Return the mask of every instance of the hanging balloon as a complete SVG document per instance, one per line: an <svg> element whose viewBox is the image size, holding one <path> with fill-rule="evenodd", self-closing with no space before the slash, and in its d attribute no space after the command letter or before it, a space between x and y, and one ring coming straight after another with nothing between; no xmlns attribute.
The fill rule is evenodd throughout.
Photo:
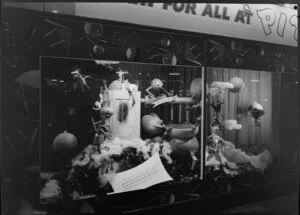
<svg viewBox="0 0 300 215"><path fill-rule="evenodd" d="M23 73L15 79L15 82L23 86L30 87L30 88L39 89L40 87L40 79L41 75L40 70L33 70Z"/></svg>
<svg viewBox="0 0 300 215"><path fill-rule="evenodd" d="M244 61L241 57L237 57L235 63L236 61L236 65L241 66L242 65Z"/></svg>
<svg viewBox="0 0 300 215"><path fill-rule="evenodd" d="M281 73L284 73L285 71L285 65L284 64L280 64L280 69Z"/></svg>
<svg viewBox="0 0 300 215"><path fill-rule="evenodd" d="M274 58L280 58L282 56L281 52L275 52L274 56L276 57Z"/></svg>
<svg viewBox="0 0 300 215"><path fill-rule="evenodd" d="M136 47L132 46L132 47L127 48L126 52L126 56L128 60L134 60L136 56Z"/></svg>
<svg viewBox="0 0 300 215"><path fill-rule="evenodd" d="M200 78L195 78L191 83L190 88L190 92L192 96L193 99L197 101L200 101L202 92L202 79Z"/></svg>
<svg viewBox="0 0 300 215"><path fill-rule="evenodd" d="M91 30L92 26L91 28L91 23L89 22L85 22L84 25L84 30L86 34L90 34Z"/></svg>
<svg viewBox="0 0 300 215"><path fill-rule="evenodd" d="M231 44L231 48L232 50L236 50L237 46L237 42L236 41L232 41Z"/></svg>
<svg viewBox="0 0 300 215"><path fill-rule="evenodd" d="M166 47L170 46L171 42L172 41L168 38L162 38L161 40L161 44L165 47Z"/></svg>
<svg viewBox="0 0 300 215"><path fill-rule="evenodd" d="M260 117L264 115L264 111L262 105L256 102L255 102L250 105L249 104L248 110L249 114L253 117L255 121L255 125L258 126L260 126L261 122L260 121Z"/></svg>
<svg viewBox="0 0 300 215"><path fill-rule="evenodd" d="M264 56L265 52L264 48L260 48L259 51L259 56Z"/></svg>
<svg viewBox="0 0 300 215"><path fill-rule="evenodd" d="M232 91L230 92L236 93L240 91L244 86L244 82L241 78L237 77L234 77L230 79L230 83L234 84L233 85L233 88L229 90Z"/></svg>
<svg viewBox="0 0 300 215"><path fill-rule="evenodd" d="M77 139L73 134L69 133L66 131L64 131L64 132L56 136L53 142L53 150L57 152L69 152L73 150L77 147L78 144Z"/></svg>
<svg viewBox="0 0 300 215"><path fill-rule="evenodd" d="M142 127L145 132L146 132L147 136L153 137L160 136L162 135L165 130L165 125L163 122L156 114L153 113L149 115L144 115L142 119Z"/></svg>
<svg viewBox="0 0 300 215"><path fill-rule="evenodd" d="M164 64L176 65L177 63L177 59L176 55L172 52L169 52L165 54L162 58L163 65Z"/></svg>
<svg viewBox="0 0 300 215"><path fill-rule="evenodd" d="M98 44L100 45L94 45L93 48L93 52L97 55L102 55L103 54L105 50L103 46L104 45Z"/></svg>
<svg viewBox="0 0 300 215"><path fill-rule="evenodd" d="M103 30L103 26L101 24L97 23L95 23L85 22L84 26L84 30L86 34L92 37L98 37L102 36Z"/></svg>

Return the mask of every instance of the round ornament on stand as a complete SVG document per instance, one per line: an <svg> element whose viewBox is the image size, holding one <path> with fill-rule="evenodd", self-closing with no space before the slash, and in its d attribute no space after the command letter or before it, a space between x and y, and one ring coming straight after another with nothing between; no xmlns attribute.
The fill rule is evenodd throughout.
<svg viewBox="0 0 300 215"><path fill-rule="evenodd" d="M147 136L152 137L154 137L161 136L164 132L166 130L165 125L161 119L154 113L151 114L142 116L142 122L141 120L142 127L145 132Z"/></svg>
<svg viewBox="0 0 300 215"><path fill-rule="evenodd" d="M241 78L237 77L234 77L230 79L230 83L234 86L232 87L234 88L230 89L231 92L236 93L240 91L244 86L245 85L243 80Z"/></svg>
<svg viewBox="0 0 300 215"><path fill-rule="evenodd" d="M61 133L54 138L53 145L53 150L56 152L69 152L73 150L77 147L78 143L77 138L72 134L67 132L67 131L63 131L65 132Z"/></svg>

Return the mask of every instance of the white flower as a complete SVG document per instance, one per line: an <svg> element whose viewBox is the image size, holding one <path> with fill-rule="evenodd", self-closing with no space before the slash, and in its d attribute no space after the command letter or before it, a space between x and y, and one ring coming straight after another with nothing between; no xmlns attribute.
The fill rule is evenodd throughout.
<svg viewBox="0 0 300 215"><path fill-rule="evenodd" d="M41 199L47 202L48 201L50 201L58 197L61 193L61 189L57 180L51 179L45 184L45 185L40 192L40 195Z"/></svg>
<svg viewBox="0 0 300 215"><path fill-rule="evenodd" d="M237 120L224 120L222 123L225 128L225 129L232 130L238 130L242 128L242 125L237 123Z"/></svg>
<svg viewBox="0 0 300 215"><path fill-rule="evenodd" d="M170 156L171 152L172 154L171 144L170 146L169 142L165 141L163 141L163 145L161 153L163 157L167 160L168 164L172 164L173 161L172 160Z"/></svg>
<svg viewBox="0 0 300 215"><path fill-rule="evenodd" d="M103 101L103 96L100 92L99 94L99 100L98 100L93 104L97 107L93 107L94 110L99 111L101 108Z"/></svg>

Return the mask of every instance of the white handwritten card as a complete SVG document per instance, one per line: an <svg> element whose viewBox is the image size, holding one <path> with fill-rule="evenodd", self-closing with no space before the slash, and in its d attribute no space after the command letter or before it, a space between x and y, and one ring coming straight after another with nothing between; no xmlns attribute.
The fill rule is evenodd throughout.
<svg viewBox="0 0 300 215"><path fill-rule="evenodd" d="M155 154L146 161L138 166L129 170L119 173L118 173L109 181L112 186L114 192L109 194L131 191L148 188L148 187L164 182L173 180L169 175L165 169L160 159L159 154Z"/></svg>

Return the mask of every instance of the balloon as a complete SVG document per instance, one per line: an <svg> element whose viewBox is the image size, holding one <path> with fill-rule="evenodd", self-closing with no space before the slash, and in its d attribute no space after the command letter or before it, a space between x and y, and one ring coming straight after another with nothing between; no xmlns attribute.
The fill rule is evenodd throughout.
<svg viewBox="0 0 300 215"><path fill-rule="evenodd" d="M161 44L165 47L166 47L170 46L171 42L172 41L168 38L162 38L161 40Z"/></svg>
<svg viewBox="0 0 300 215"><path fill-rule="evenodd" d="M97 23L95 23L85 22L84 26L84 30L86 34L91 36L92 37L100 37L102 35L103 31L103 26L101 24Z"/></svg>
<svg viewBox="0 0 300 215"><path fill-rule="evenodd" d="M169 52L165 54L162 59L163 64L165 64L176 65L177 63L177 58L175 54L171 52Z"/></svg>
<svg viewBox="0 0 300 215"><path fill-rule="evenodd" d="M249 104L248 111L250 114L255 120L256 121L258 121L259 118L264 115L264 111L262 105L256 102L252 103L250 106Z"/></svg>
<svg viewBox="0 0 300 215"><path fill-rule="evenodd" d="M232 88L234 89L230 89L231 92L236 93L240 91L242 87L243 89L244 85L244 82L241 78L237 77L234 77L230 79L230 83L232 83L234 87Z"/></svg>
<svg viewBox="0 0 300 215"><path fill-rule="evenodd" d="M237 45L236 41L232 41L231 44L231 49L234 50L236 49Z"/></svg>
<svg viewBox="0 0 300 215"><path fill-rule="evenodd" d="M264 48L260 48L259 51L259 56L264 56L265 52Z"/></svg>
<svg viewBox="0 0 300 215"><path fill-rule="evenodd" d="M103 54L105 50L103 46L104 45L99 44L101 45L94 45L93 48L93 52L97 55L102 55Z"/></svg>
<svg viewBox="0 0 300 215"><path fill-rule="evenodd" d="M199 101L200 101L202 92L202 79L200 78L195 78L197 79L193 79L192 83L191 81L190 90L191 94L193 99Z"/></svg>
<svg viewBox="0 0 300 215"><path fill-rule="evenodd" d="M241 66L242 65L244 61L241 57L237 57L236 60L236 65Z"/></svg>
<svg viewBox="0 0 300 215"><path fill-rule="evenodd" d="M54 151L59 152L67 152L72 150L76 148L78 144L77 139L73 134L69 133L66 131L64 131L64 132L56 136L53 142L53 147Z"/></svg>
<svg viewBox="0 0 300 215"><path fill-rule="evenodd" d="M40 74L40 70L32 70L27 72L26 72L22 74L15 79L15 83L16 82L21 85L29 87L36 89L39 89L40 87L40 80L41 76Z"/></svg>
<svg viewBox="0 0 300 215"><path fill-rule="evenodd" d="M165 125L163 122L156 114L153 113L149 115L144 115L142 119L142 127L149 137L150 136L154 136L152 137L161 136L165 130Z"/></svg>
<svg viewBox="0 0 300 215"><path fill-rule="evenodd" d="M133 47L129 47L126 51L126 56L128 60L134 60L136 56L136 47L132 46Z"/></svg>

